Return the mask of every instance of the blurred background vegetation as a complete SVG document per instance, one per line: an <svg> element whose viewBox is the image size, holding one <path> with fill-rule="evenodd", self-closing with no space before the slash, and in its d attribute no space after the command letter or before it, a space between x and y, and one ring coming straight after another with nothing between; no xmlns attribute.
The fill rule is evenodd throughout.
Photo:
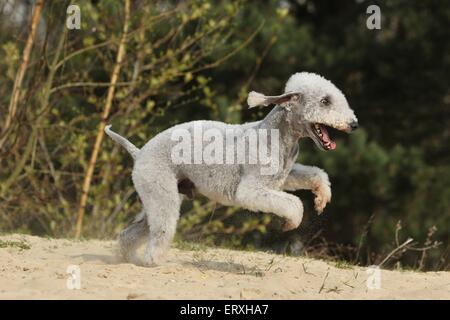
<svg viewBox="0 0 450 320"><path fill-rule="evenodd" d="M324 153L318 150L310 140L301 141L299 162L324 168L330 174L334 199L321 216L314 214L311 192L297 192L306 205L305 220L298 230L282 234L280 219L268 214L254 214L238 208L226 208L202 198L183 202L177 240L250 249L270 249L284 254L316 256L366 265L381 263L385 266L429 270L448 270L450 266L450 138L450 2L433 0L340 1L318 0L217 1L213 0L170 1L90 0L64 1L0 0L0 231L64 237L73 237L83 191L87 195L81 232L82 237L112 238L131 221L141 205L131 183L132 160L124 150L102 136L102 126L107 123L139 146L159 132L177 123L198 119L209 119L238 123L262 118L267 110L247 111L245 99L250 90L279 95L289 75L299 71L316 72L333 81L346 95L363 128L350 136L339 136L337 151ZM367 6L378 4L382 13L381 30L370 30L366 28ZM66 9L72 3L81 8L81 30L66 29ZM33 8L41 5L39 16ZM33 23L36 31L30 36ZM403 245L411 237L414 241Z"/></svg>

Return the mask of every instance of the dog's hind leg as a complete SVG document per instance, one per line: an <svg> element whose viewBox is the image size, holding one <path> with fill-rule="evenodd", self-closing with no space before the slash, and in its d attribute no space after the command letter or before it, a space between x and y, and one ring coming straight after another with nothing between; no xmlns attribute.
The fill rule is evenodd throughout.
<svg viewBox="0 0 450 320"><path fill-rule="evenodd" d="M149 228L146 219L145 211L141 211L136 217L134 221L120 233L119 238L119 248L121 256L127 261L133 263L138 264L139 260L137 256L137 251L140 246L144 244L147 239L148 241L149 232Z"/></svg>
<svg viewBox="0 0 450 320"><path fill-rule="evenodd" d="M242 207L255 212L259 211L267 213L273 213L285 219L286 223L283 229L285 231L291 230L297 228L301 223L303 216L303 205L300 199L293 195L280 191L269 189L266 187L258 186L257 182L244 180L240 182L235 195L235 204Z"/></svg>
<svg viewBox="0 0 450 320"><path fill-rule="evenodd" d="M136 166L133 176L134 184L143 204L149 228L149 234L147 246L144 256L143 265L148 266L159 264L163 261L168 249L175 234L181 202L180 196L178 192L178 184L174 173L169 169L159 165L149 168L148 162L143 169Z"/></svg>

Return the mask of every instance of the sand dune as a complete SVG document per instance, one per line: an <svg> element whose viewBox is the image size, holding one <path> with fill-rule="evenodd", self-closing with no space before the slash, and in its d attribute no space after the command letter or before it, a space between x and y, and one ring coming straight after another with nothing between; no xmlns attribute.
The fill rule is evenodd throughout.
<svg viewBox="0 0 450 320"><path fill-rule="evenodd" d="M0 299L450 299L450 272L434 272L420 273L408 271L393 271L381 270L380 289L368 289L367 280L372 272L367 273L367 268L363 268L304 258L287 257L261 252L248 252L211 248L199 250L189 250L171 249L167 264L152 268L145 268L118 261L115 255L115 243L111 241L78 241L62 239L51 239L20 235L0 236ZM76 276L79 270L80 279L70 278L68 267ZM81 289L75 289L79 283Z"/></svg>

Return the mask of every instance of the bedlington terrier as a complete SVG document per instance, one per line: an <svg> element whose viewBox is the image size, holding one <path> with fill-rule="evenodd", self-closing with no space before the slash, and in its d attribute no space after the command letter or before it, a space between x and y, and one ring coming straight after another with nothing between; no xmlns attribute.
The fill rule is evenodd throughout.
<svg viewBox="0 0 450 320"><path fill-rule="evenodd" d="M303 205L299 198L287 192L302 189L310 190L315 194L314 207L320 215L332 197L328 175L320 168L295 163L299 154L298 139L310 137L321 150L332 150L336 148L336 144L329 135L327 127L347 132L355 130L358 126L357 120L344 95L334 84L317 74L302 72L291 76L286 84L284 94L277 96L267 96L254 92L250 93L247 101L250 107L276 105L263 120L239 125L235 125L214 121L194 121L180 124L161 132L139 149L126 139L110 130L111 125L105 128L106 133L129 152L134 159L132 179L143 205L142 211L128 227L119 234L119 250L127 261L144 266L156 265L162 263L175 233L183 194L191 196L197 193L226 206L237 206L256 212L273 213L285 220L284 231L296 229L303 219ZM143 259L138 258L137 249L146 242L147 244ZM201 147L204 141L212 141L206 148ZM252 137L260 138L257 143L253 143ZM263 162L255 158L267 156ZM248 134L257 131L259 135ZM181 148L182 141L187 148ZM210 158L206 152L209 147ZM225 153L227 161L223 160Z"/></svg>

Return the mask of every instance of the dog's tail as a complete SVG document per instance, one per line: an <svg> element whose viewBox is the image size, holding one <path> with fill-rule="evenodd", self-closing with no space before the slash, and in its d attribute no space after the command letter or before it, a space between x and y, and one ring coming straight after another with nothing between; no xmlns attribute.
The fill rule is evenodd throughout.
<svg viewBox="0 0 450 320"><path fill-rule="evenodd" d="M111 125L109 125L105 127L105 133L116 142L122 146L129 152L131 156L132 156L135 160L137 155L140 150L128 140L125 138L116 133L111 130L110 131Z"/></svg>

